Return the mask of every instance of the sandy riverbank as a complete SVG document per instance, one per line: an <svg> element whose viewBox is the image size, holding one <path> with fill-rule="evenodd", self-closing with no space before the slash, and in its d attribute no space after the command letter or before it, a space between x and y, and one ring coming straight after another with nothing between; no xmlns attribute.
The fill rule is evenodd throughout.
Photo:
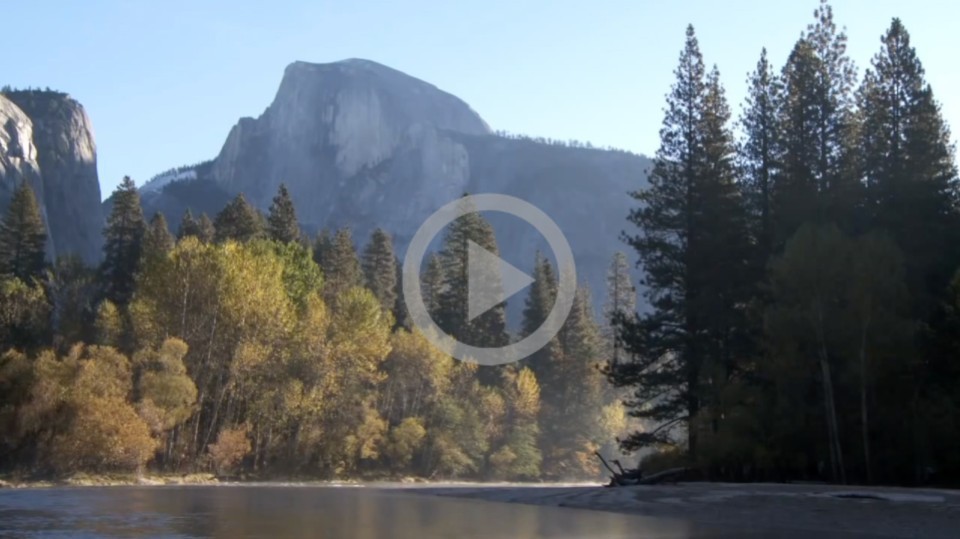
<svg viewBox="0 0 960 539"><path fill-rule="evenodd" d="M494 501L609 511L646 516L680 519L709 527L714 526L761 537L794 534L825 537L891 537L960 538L960 491L946 490L812 485L691 483L669 485L605 488L597 486L458 485L413 487L406 490L419 494L460 497Z"/></svg>
<svg viewBox="0 0 960 539"><path fill-rule="evenodd" d="M67 477L35 480L12 477L0 477L0 488L45 488L69 486L76 487L107 486L139 486L162 485L200 485L219 484L218 480L213 474L199 473L189 474L142 475L130 474L75 474Z"/></svg>

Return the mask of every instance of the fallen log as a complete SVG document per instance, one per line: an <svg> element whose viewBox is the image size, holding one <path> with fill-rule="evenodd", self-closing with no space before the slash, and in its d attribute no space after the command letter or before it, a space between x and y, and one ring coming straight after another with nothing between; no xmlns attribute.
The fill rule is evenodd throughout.
<svg viewBox="0 0 960 539"><path fill-rule="evenodd" d="M619 467L620 472L615 471L608 463L604 457L596 450L595 454L600 460L606 469L611 473L609 486L623 486L633 484L642 478L642 472L638 469L624 469L618 460L612 461Z"/></svg>
<svg viewBox="0 0 960 539"><path fill-rule="evenodd" d="M635 484L640 485L650 485L665 482L671 479L678 479L682 476L690 471L690 469L685 467L678 467L659 472L638 480Z"/></svg>
<svg viewBox="0 0 960 539"><path fill-rule="evenodd" d="M620 471L615 471L601 454L595 450L595 455L599 458L604 467L610 472L610 481L607 486L653 485L665 482L678 480L692 471L690 468L680 467L668 469L645 477L639 468L633 469L624 469L619 460L612 460Z"/></svg>

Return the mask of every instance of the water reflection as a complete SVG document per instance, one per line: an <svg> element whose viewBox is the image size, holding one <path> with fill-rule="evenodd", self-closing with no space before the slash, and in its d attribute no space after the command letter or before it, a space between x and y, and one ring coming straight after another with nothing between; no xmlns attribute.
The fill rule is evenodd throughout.
<svg viewBox="0 0 960 539"><path fill-rule="evenodd" d="M45 489L0 491L0 535L7 537L75 537L98 536L129 537L252 537L275 538L298 537L377 539L388 537L404 539L445 538L484 538L691 537L691 530L683 523L607 513L416 495L388 490L342 487L223 486L219 487L133 487Z"/></svg>

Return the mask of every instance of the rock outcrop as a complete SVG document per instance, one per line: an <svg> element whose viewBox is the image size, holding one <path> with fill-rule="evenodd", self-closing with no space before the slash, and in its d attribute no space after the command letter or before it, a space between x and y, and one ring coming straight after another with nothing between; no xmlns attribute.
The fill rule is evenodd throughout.
<svg viewBox="0 0 960 539"><path fill-rule="evenodd" d="M265 211L281 182L287 184L303 226L312 232L324 227L351 226L357 242L364 242L376 226L391 231L400 254L424 219L439 207L465 193L505 193L529 201L549 214L567 235L576 257L580 279L592 287L597 307L602 303L606 270L613 252L625 249L619 237L632 201L626 194L644 183L648 159L634 154L494 135L485 121L463 101L427 83L384 66L360 59L328 64L292 63L286 70L274 101L259 118L243 118L231 131L212 167L197 170L196 180L171 183L143 199L148 213L162 208L174 224L185 207L210 208L196 193L214 193L218 199L240 192ZM536 248L547 249L536 230L513 218L491 214L503 256L517 267L531 269ZM523 301L515 298L510 302L511 315L518 313Z"/></svg>
<svg viewBox="0 0 960 539"><path fill-rule="evenodd" d="M81 105L64 93L49 91L6 91L0 98L0 204L5 209L15 184L25 180L31 183L41 205L49 236L48 251L51 257L73 253L78 255L91 265L100 258L103 221L96 161L96 149L90 121Z"/></svg>
<svg viewBox="0 0 960 539"><path fill-rule="evenodd" d="M438 132L451 132L478 135L490 134L490 130L484 121L461 100L429 84L382 65L363 60L349 60L330 64L294 63L287 67L274 101L258 119L243 118L231 131L212 169L213 179L228 191L245 193L250 200L260 206L268 205L280 182L284 181L306 217L321 220L335 210L346 180L369 174L400 155L415 154L425 173L437 176L444 170L443 181L465 180L466 154L463 148Z"/></svg>

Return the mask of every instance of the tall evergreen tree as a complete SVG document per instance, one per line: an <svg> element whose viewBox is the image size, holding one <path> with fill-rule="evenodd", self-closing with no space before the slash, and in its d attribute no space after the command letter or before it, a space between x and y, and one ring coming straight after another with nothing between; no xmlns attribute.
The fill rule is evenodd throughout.
<svg viewBox="0 0 960 539"><path fill-rule="evenodd" d="M543 324L553 307L557 295L558 281L553 267L549 260L538 251L535 256L533 277L534 281L531 286L523 311L523 333L528 335L534 332Z"/></svg>
<svg viewBox="0 0 960 539"><path fill-rule="evenodd" d="M151 219L144 235L142 252L146 260L157 257L163 257L172 250L175 245L175 239L169 231L166 219L161 212L157 212Z"/></svg>
<svg viewBox="0 0 960 539"><path fill-rule="evenodd" d="M333 305L337 298L344 294L350 288L363 285L363 274L352 237L350 228L341 228L336 233L333 239L329 254L320 261L324 276L324 296L329 305Z"/></svg>
<svg viewBox="0 0 960 539"><path fill-rule="evenodd" d="M781 110L783 177L774 192L776 213L777 243L779 247L805 222L836 223L847 231L863 226L859 213L862 195L856 171L855 139L858 127L853 107L852 89L855 82L856 70L846 52L847 38L845 33L837 29L830 4L823 0L814 14L815 20L794 47L783 73L784 85Z"/></svg>
<svg viewBox="0 0 960 539"><path fill-rule="evenodd" d="M774 215L775 249L779 250L805 221L821 220L820 190L816 173L816 164L819 160L819 146L815 113L817 106L815 97L820 91L818 84L821 62L809 41L801 39L795 45L783 70L783 98L780 110L780 118L782 149L781 176L774 185L772 210Z"/></svg>
<svg viewBox="0 0 960 539"><path fill-rule="evenodd" d="M10 275L27 282L41 277L45 266L45 255L46 233L39 207L32 189L27 183L23 182L15 190L9 207L0 227L0 273Z"/></svg>
<svg viewBox="0 0 960 539"><path fill-rule="evenodd" d="M935 459L939 467L959 469L957 459L946 458L937 448L958 439L959 414L937 412L945 402L956 402L960 373L956 366L956 309L950 281L960 262L960 225L957 206L958 178L950 136L909 35L900 20L895 18L881 40L882 46L868 70L858 95L864 121L860 145L871 227L888 233L903 253L905 282L909 291L913 327L924 328L913 332L913 348L901 356L923 358L918 363L892 362L884 367L896 383L881 388L882 379L875 382L884 399L876 399L877 407L888 406L890 414L879 408L871 413L873 436L886 438L873 446L874 465L881 464L885 474L917 480L916 470ZM864 458L870 462L866 395L863 403ZM932 420L932 416L955 419Z"/></svg>
<svg viewBox="0 0 960 539"><path fill-rule="evenodd" d="M498 305L470 320L468 314L468 246L471 241L495 255L499 254L493 228L478 211L469 211L464 215L457 219L449 226L438 256L444 279L444 284L438 299L437 324L446 332L462 342L475 346L488 347L498 347L507 344L505 302ZM490 289L494 290L498 283L490 283ZM490 274L490 278L500 278Z"/></svg>
<svg viewBox="0 0 960 539"><path fill-rule="evenodd" d="M809 42L819 58L821 67L819 91L814 100L817 104L816 119L819 145L817 171L821 189L825 195L824 208L826 218L849 230L861 230L863 226L861 211L863 193L857 172L856 140L859 127L858 117L854 109L855 103L854 89L857 77L856 67L847 52L847 36L845 30L838 29L833 17L833 11L828 0L821 0L820 7L814 12L815 22L809 25L804 38Z"/></svg>
<svg viewBox="0 0 960 539"><path fill-rule="evenodd" d="M657 443L679 444L680 427L686 427L689 456L696 457L698 433L693 423L704 405L711 406L717 388L705 386L701 375L707 366L729 372L741 345L736 330L746 288L743 284L747 248L743 210L734 179L734 144L728 127L729 111L715 69L707 76L693 27L687 28L686 43L676 73L677 79L668 97L659 149L649 179L649 187L633 194L641 206L631 211L629 219L640 231L624 238L636 250L646 273L644 293L653 310L635 321L623 320L620 326L623 343L632 360L609 366L610 379L617 385L634 389L628 403L631 415L660 423L653 431L632 433L622 444L629 451ZM712 383L723 384L722 378Z"/></svg>
<svg viewBox="0 0 960 539"><path fill-rule="evenodd" d="M297 241L300 235L300 230L293 203L291 198L285 185L281 183L279 187L278 193L273 199L267 219L267 228L271 239L283 243L289 243Z"/></svg>
<svg viewBox="0 0 960 539"><path fill-rule="evenodd" d="M204 243L209 243L214 241L216 234L215 226L213 222L206 213L202 213L198 221L198 231L197 236L200 241Z"/></svg>
<svg viewBox="0 0 960 539"><path fill-rule="evenodd" d="M552 474L554 478L595 476L595 460L590 458L599 447L604 434L600 417L603 405L603 379L599 367L603 358L603 345L599 328L596 322L588 289L580 287L576 292L571 310L558 337L562 350L561 360L554 364L545 378L552 381L549 386L541 385L544 449L544 472Z"/></svg>
<svg viewBox="0 0 960 539"><path fill-rule="evenodd" d="M230 240L245 242L259 237L262 232L262 226L261 217L256 209L248 203L243 194L239 194L218 213L214 221L215 239L218 243Z"/></svg>
<svg viewBox="0 0 960 539"><path fill-rule="evenodd" d="M558 291L558 278L551 262L538 251L535 258L533 275L534 281L531 285L523 310L522 327L523 336L531 334L543 325L554 305ZM523 363L534 372L545 394L557 393L557 384L563 382L556 374L556 366L562 362L563 350L558 338L554 338L543 347L524 359Z"/></svg>
<svg viewBox="0 0 960 539"><path fill-rule="evenodd" d="M395 267L395 293L394 291L395 300L393 310L395 324L394 331L403 328L409 331L412 327L409 314L403 294L402 276L402 265L399 259L395 257L394 265Z"/></svg>
<svg viewBox="0 0 960 539"><path fill-rule="evenodd" d="M324 261L328 259L333 245L333 239L329 229L323 228L318 234L313 243L313 258L317 265L323 268L325 263Z"/></svg>
<svg viewBox="0 0 960 539"><path fill-rule="evenodd" d="M584 289L577 289L569 315L555 338L523 362L535 375L541 388L541 407L540 414L541 436L540 445L543 456L543 472L546 478L556 479L576 477L590 477L594 475L594 460L589 458L598 447L602 435L599 418L602 406L603 382L601 373L597 368L603 357L603 345L599 329L594 319L588 292ZM549 314L556 299L558 283L556 273L550 261L538 252L534 263L534 279L523 310L523 334L529 334L541 326Z"/></svg>
<svg viewBox="0 0 960 539"><path fill-rule="evenodd" d="M745 135L740 154L740 163L745 175L743 184L746 195L745 202L749 212L752 235L756 241L755 269L759 276L773 250L774 240L773 211L773 192L781 164L781 130L779 115L782 85L768 60L766 47L764 48L755 70L748 78L748 93L740 124Z"/></svg>
<svg viewBox="0 0 960 539"><path fill-rule="evenodd" d="M917 317L926 318L960 261L958 257L957 172L948 131L907 31L899 19L894 19L882 40L882 49L872 60L872 68L867 71L859 96L864 123L860 145L865 179L869 196L869 208L872 228L884 230L891 234L905 255L908 282L917 304Z"/></svg>
<svg viewBox="0 0 960 539"><path fill-rule="evenodd" d="M372 234L370 240L363 253L362 266L366 287L374 293L385 312L392 312L396 304L397 294L397 282L396 259L393 249L392 240L388 234L378 227Z"/></svg>
<svg viewBox="0 0 960 539"><path fill-rule="evenodd" d="M637 306L637 293L629 271L629 264L625 253L619 251L614 254L606 277L607 291L607 297L604 308L604 337L606 342L605 347L609 356L615 365L620 362L622 354L616 335L615 326L621 318L631 318L636 314Z"/></svg>
<svg viewBox="0 0 960 539"><path fill-rule="evenodd" d="M424 304L428 313L434 318L438 316L440 311L440 297L443 289L444 283L443 269L439 257L435 254L428 255L426 266L422 273L421 282L421 287Z"/></svg>
<svg viewBox="0 0 960 539"><path fill-rule="evenodd" d="M198 237L200 233L199 227L199 223L188 207L182 217L177 232L177 240L190 236Z"/></svg>
<svg viewBox="0 0 960 539"><path fill-rule="evenodd" d="M113 207L104 230L104 259L100 267L100 279L104 296L118 306L126 306L134 292L136 275L139 270L146 227L137 189L133 181L127 175L113 193Z"/></svg>

